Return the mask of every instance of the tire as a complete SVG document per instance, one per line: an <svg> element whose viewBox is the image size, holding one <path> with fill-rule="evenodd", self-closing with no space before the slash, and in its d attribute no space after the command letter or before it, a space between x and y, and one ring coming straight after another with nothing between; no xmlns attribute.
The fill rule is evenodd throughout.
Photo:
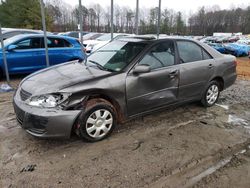
<svg viewBox="0 0 250 188"><path fill-rule="evenodd" d="M202 97L201 103L206 107L210 107L214 105L218 100L220 93L220 84L216 81L214 80L210 82L204 93Z"/></svg>
<svg viewBox="0 0 250 188"><path fill-rule="evenodd" d="M90 142L95 142L100 141L106 138L111 134L115 127L117 122L117 119L114 107L107 101L103 99L91 99L91 100L87 102L86 108L79 116L76 130L78 135L83 139Z"/></svg>
<svg viewBox="0 0 250 188"><path fill-rule="evenodd" d="M1 81L4 77L4 75L2 69L0 67L0 79Z"/></svg>

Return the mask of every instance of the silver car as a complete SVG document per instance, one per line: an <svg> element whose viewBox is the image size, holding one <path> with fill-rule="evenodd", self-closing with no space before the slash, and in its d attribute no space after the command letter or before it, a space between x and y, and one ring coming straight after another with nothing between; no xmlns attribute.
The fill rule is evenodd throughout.
<svg viewBox="0 0 250 188"><path fill-rule="evenodd" d="M181 104L192 101L200 101L205 107L209 107L215 104L219 97L220 92L233 84L236 79L236 60L233 56L221 54L209 46L200 42L187 39L173 38L159 39L139 37L130 37L117 40L108 44L88 57L86 61L82 63L76 62L70 62L52 67L33 74L24 79L21 83L14 97L14 106L18 121L25 130L32 135L39 137L70 137L71 133L75 132L84 139L92 142L101 140L109 136L117 123L121 123L127 120L175 105Z"/></svg>

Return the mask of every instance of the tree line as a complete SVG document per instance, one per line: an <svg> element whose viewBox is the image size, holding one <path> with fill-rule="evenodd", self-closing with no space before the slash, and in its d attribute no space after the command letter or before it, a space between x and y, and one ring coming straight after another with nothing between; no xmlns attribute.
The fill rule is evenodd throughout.
<svg viewBox="0 0 250 188"><path fill-rule="evenodd" d="M215 32L242 32L246 34L250 34L250 6L243 8L233 8L229 10L222 10L217 6L210 7L212 8L201 7L197 12L187 16L181 12L166 8L161 11L161 24L160 32L164 34L193 35L211 35ZM39 0L1 0L0 7L0 22L5 27L40 29L42 28ZM55 32L60 32L76 30L78 29L79 17L79 6L72 7L60 0L45 0L46 22L48 30ZM82 5L83 30L93 32L110 32L110 27L111 21L110 16L110 7L103 7L99 4L93 4L87 7ZM135 10L125 6L114 5L114 32L135 33ZM158 17L158 7L152 7L154 8L144 9L140 8L139 13L139 34L151 34L156 33L156 28Z"/></svg>

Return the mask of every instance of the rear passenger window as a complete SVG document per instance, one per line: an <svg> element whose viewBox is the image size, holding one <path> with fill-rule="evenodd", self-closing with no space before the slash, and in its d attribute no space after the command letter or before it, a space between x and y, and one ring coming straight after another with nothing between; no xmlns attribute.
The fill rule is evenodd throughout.
<svg viewBox="0 0 250 188"><path fill-rule="evenodd" d="M49 38L47 39L48 47L51 48L58 48L67 47L71 47L72 45L67 41L63 39L53 38Z"/></svg>
<svg viewBox="0 0 250 188"><path fill-rule="evenodd" d="M210 55L205 51L203 49L202 53L203 51L203 58L204 60L211 59L212 59L211 55Z"/></svg>
<svg viewBox="0 0 250 188"><path fill-rule="evenodd" d="M143 58L139 63L140 64L148 65L150 66L152 70L164 67L170 66L175 64L175 50L173 41L165 41L153 47L152 48Z"/></svg>
<svg viewBox="0 0 250 188"><path fill-rule="evenodd" d="M177 45L181 62L181 63L185 63L198 61L203 60L202 48L196 44L192 42L186 41L177 41Z"/></svg>
<svg viewBox="0 0 250 188"><path fill-rule="evenodd" d="M65 40L64 41L64 47L72 47L72 44Z"/></svg>

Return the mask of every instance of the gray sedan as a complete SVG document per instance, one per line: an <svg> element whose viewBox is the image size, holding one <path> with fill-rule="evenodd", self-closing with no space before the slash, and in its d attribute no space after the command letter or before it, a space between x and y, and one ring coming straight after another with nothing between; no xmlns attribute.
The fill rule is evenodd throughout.
<svg viewBox="0 0 250 188"><path fill-rule="evenodd" d="M79 62L75 61L51 67L33 74L25 78L20 84L14 96L14 107L18 121L25 130L33 136L46 138L55 137L69 137L74 132L84 139L92 142L101 140L109 136L116 125L130 119L172 106L181 104L192 101L200 101L205 107L209 107L215 104L219 97L220 92L233 84L236 79L236 61L235 57L221 54L205 44L192 40L177 38L168 38L156 40L155 38L134 36L111 42L91 55L83 62Z"/></svg>

